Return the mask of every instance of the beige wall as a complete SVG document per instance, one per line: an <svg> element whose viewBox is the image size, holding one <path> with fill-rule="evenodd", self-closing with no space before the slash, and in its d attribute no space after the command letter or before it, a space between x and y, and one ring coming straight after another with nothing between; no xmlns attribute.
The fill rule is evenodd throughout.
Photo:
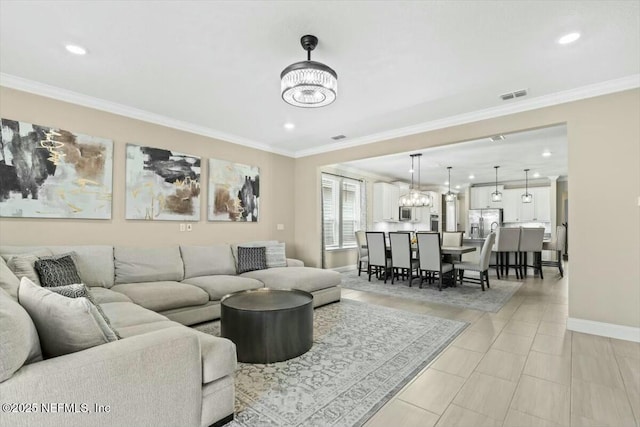
<svg viewBox="0 0 640 427"><path fill-rule="evenodd" d="M287 256L294 256L294 212L293 187L294 159L140 121L92 109L9 89L2 87L0 91L0 117L42 125L58 127L79 133L112 139L114 144L113 203L111 220L15 219L0 219L0 244L103 244L148 246L184 243L191 244L203 244L215 242L237 242L253 240L276 239L287 243ZM201 220L193 224L193 232L179 232L179 223L172 221L137 221L124 219L125 146L130 143L169 149L200 156L204 159L215 158L260 166L260 219L258 223L223 223L206 221L206 193L201 196ZM206 183L209 169L204 165L201 180ZM285 231L276 231L276 224L285 224ZM205 183L204 192L209 187Z"/></svg>
<svg viewBox="0 0 640 427"><path fill-rule="evenodd" d="M569 155L569 216L569 235L571 250L571 271L569 291L569 317L636 327L640 327L640 210L636 203L640 192L640 89L608 95L414 135L302 158L295 162L295 193L296 197L295 236L297 255L311 265L319 265L321 257L320 226L319 166L427 148L501 134L565 123L568 127ZM607 224L614 226L616 231L595 227L603 222L603 214ZM623 227L624 238L620 238L620 227Z"/></svg>

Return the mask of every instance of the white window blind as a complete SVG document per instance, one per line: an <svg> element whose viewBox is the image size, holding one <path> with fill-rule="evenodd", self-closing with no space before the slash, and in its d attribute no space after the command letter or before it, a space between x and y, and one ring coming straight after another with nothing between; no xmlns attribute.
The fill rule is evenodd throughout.
<svg viewBox="0 0 640 427"><path fill-rule="evenodd" d="M363 186L362 182L347 178L328 175L324 174L322 178L323 222L324 241L325 249L352 248L357 247L355 231L362 229L363 214L362 210Z"/></svg>

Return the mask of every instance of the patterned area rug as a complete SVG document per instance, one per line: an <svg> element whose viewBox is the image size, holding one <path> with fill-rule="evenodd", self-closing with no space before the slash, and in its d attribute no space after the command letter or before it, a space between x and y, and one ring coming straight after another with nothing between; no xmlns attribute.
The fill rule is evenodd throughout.
<svg viewBox="0 0 640 427"><path fill-rule="evenodd" d="M359 278L357 270L342 273L342 287L362 291L371 292L410 299L442 304L490 312L497 312L521 286L523 282L518 282L490 279L490 288L483 293L479 284L465 283L461 286L443 288L441 292L437 290L437 284L430 284L424 283L421 290L418 285L419 281L415 279L411 288L408 281L397 281L392 285L389 279L386 284L372 276L371 282L368 282L367 275L364 271Z"/></svg>
<svg viewBox="0 0 640 427"><path fill-rule="evenodd" d="M240 364L236 372L236 418L228 427L303 426L308 427L347 426L361 426L381 407L465 329L467 323L401 311L354 301L344 301L319 308L314 311L314 344L310 351L299 357L283 362L271 364ZM196 329L219 337L219 321L197 325Z"/></svg>

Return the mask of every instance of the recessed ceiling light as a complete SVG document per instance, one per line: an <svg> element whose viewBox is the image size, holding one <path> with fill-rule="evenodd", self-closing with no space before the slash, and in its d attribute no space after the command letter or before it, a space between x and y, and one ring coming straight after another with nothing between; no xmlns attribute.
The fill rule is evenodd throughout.
<svg viewBox="0 0 640 427"><path fill-rule="evenodd" d="M577 32L573 32L565 35L559 38L557 42L562 45L564 45L572 43L576 41L580 38L581 34Z"/></svg>
<svg viewBox="0 0 640 427"><path fill-rule="evenodd" d="M460 185L456 185L455 187L456 189L460 189Z"/></svg>
<svg viewBox="0 0 640 427"><path fill-rule="evenodd" d="M536 171L533 175L534 178L539 178L540 176L541 175L537 172Z"/></svg>
<svg viewBox="0 0 640 427"><path fill-rule="evenodd" d="M469 174L469 179L471 180L475 179L475 177L472 173L470 176Z"/></svg>
<svg viewBox="0 0 640 427"><path fill-rule="evenodd" d="M449 185L449 181L445 181L444 185Z"/></svg>
<svg viewBox="0 0 640 427"><path fill-rule="evenodd" d="M543 157L549 157L553 154L549 151L544 151L542 154Z"/></svg>
<svg viewBox="0 0 640 427"><path fill-rule="evenodd" d="M410 173L414 173L415 172L414 169L409 169L408 173L409 172Z"/></svg>
<svg viewBox="0 0 640 427"><path fill-rule="evenodd" d="M71 53L77 55L85 55L87 52L87 50L81 46L77 45L69 44L65 46L66 50Z"/></svg>
<svg viewBox="0 0 640 427"><path fill-rule="evenodd" d="M284 124L283 127L288 130L293 130L295 128L295 124L288 122Z"/></svg>

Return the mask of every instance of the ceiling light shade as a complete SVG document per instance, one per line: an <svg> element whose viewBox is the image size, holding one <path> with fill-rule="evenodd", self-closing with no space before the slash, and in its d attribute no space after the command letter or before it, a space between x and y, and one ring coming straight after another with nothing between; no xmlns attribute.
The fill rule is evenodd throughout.
<svg viewBox="0 0 640 427"><path fill-rule="evenodd" d="M85 55L87 52L87 50L81 46L77 45L69 44L65 46L65 49L69 52L76 55Z"/></svg>
<svg viewBox="0 0 640 427"><path fill-rule="evenodd" d="M318 41L317 37L310 35L306 35L301 38L301 45L307 52L307 60L295 63L290 65L283 70L281 74L281 89L282 99L289 104L299 107L308 108L315 108L328 105L335 101L337 94L337 73L331 68L324 64L315 61L311 61L311 52L317 45Z"/></svg>
<svg viewBox="0 0 640 427"><path fill-rule="evenodd" d="M419 190L420 186L420 159L423 154L411 154L411 184L409 193L400 197L398 201L399 206L404 207L425 207L430 206L432 201L430 195L423 193ZM418 189L414 188L414 166L416 157L418 160Z"/></svg>
<svg viewBox="0 0 640 427"><path fill-rule="evenodd" d="M531 203L533 200L533 196L532 194L528 192L528 173L529 169L525 169L526 178L525 187L525 192L521 197L522 203Z"/></svg>
<svg viewBox="0 0 640 427"><path fill-rule="evenodd" d="M558 39L558 43L564 45L569 44L576 41L580 38L581 34L577 32L573 32L565 35Z"/></svg>
<svg viewBox="0 0 640 427"><path fill-rule="evenodd" d="M498 202L502 201L502 193L498 191L498 168L501 166L494 166L496 175L495 186L495 192L491 193L491 198L492 202Z"/></svg>
<svg viewBox="0 0 640 427"><path fill-rule="evenodd" d="M451 202L455 201L456 197L456 195L451 192L451 171L452 167L450 165L448 168L447 166L448 172L448 179L447 183L449 187L447 192L445 196L445 201L447 202Z"/></svg>

